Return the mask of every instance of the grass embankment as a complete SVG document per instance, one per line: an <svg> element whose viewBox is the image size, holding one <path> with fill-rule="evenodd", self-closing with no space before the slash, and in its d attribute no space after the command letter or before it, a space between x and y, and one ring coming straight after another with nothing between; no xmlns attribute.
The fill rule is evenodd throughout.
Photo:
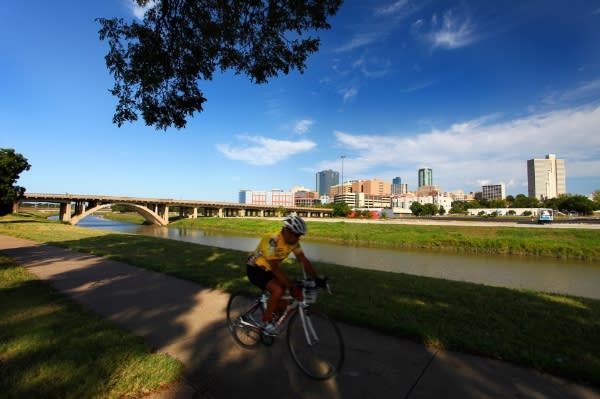
<svg viewBox="0 0 600 399"><path fill-rule="evenodd" d="M164 354L153 354L140 338L124 332L77 305L69 298L60 294L22 268L17 266L7 257L0 255L0 396L4 398L135 398L156 390L175 381L182 373L182 365Z"/></svg>
<svg viewBox="0 0 600 399"><path fill-rule="evenodd" d="M600 230L502 227L490 226L485 227L413 225L377 223L322 222L307 220L309 233L304 240L326 241L358 246L375 246L393 248L427 249L471 253L538 256L595 261L600 260ZM176 227L185 227L228 232L239 234L258 235L278 231L281 222L256 219L199 218L197 219L182 219L171 224Z"/></svg>
<svg viewBox="0 0 600 399"><path fill-rule="evenodd" d="M600 386L600 301L531 291L490 287L482 285L400 274L357 269L316 262L315 267L333 281L335 295L322 295L319 306L336 319L373 328L389 334L410 339L437 347L478 354L507 361L578 381ZM0 233L32 239L120 260L145 268L195 281L205 286L231 291L251 287L246 278L243 263L246 254L242 252L150 237L109 233L54 223L17 220L11 222L0 220ZM255 229L254 235L261 233Z"/></svg>

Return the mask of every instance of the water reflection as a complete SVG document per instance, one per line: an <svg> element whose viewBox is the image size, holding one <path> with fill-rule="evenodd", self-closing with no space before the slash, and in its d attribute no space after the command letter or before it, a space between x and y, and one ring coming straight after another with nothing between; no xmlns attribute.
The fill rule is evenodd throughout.
<svg viewBox="0 0 600 399"><path fill-rule="evenodd" d="M532 289L537 291L554 292L600 299L600 265L582 262L530 258L520 257L448 254L433 252L354 247L303 241L303 246L311 260L369 269L403 273L514 288ZM80 222L79 226L166 238L200 244L245 251L254 250L259 238L210 233L194 229L152 226L143 226L114 221L95 216L90 216Z"/></svg>

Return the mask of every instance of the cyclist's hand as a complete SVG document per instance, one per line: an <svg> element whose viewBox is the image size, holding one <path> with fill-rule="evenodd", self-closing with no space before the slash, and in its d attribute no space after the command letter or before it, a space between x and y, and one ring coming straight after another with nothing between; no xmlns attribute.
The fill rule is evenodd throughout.
<svg viewBox="0 0 600 399"><path fill-rule="evenodd" d="M290 291L290 292L292 296L293 297L299 301L302 301L303 297L303 295L302 288L298 286L294 286Z"/></svg>
<svg viewBox="0 0 600 399"><path fill-rule="evenodd" d="M316 286L322 288L326 287L328 282L328 277L322 278L317 277L315 280Z"/></svg>

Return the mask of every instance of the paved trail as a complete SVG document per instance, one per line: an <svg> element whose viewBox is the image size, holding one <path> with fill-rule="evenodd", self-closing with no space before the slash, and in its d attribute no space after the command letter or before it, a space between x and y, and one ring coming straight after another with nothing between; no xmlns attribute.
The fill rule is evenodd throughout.
<svg viewBox="0 0 600 399"><path fill-rule="evenodd" d="M282 340L271 346L252 351L242 349L235 345L226 328L225 311L228 295L193 283L113 261L12 237L0 236L0 251L58 289L103 316L142 337L153 347L178 359L186 365L185 381L178 386L157 394L153 398L214 398L223 399L241 396L261 398L401 398L419 399L450 398L505 398L600 399L600 393L594 389L490 359L428 348L415 343L379 334L371 330L340 324L346 343L346 361L341 374L325 382L312 381L301 373L292 361Z"/></svg>

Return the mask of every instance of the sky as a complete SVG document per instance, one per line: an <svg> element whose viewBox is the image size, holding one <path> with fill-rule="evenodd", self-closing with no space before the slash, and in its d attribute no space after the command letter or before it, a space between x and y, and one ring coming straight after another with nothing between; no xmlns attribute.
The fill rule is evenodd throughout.
<svg viewBox="0 0 600 399"><path fill-rule="evenodd" d="M97 17L121 17L132 21L144 14L127 0L79 1L5 1L0 8L0 148L12 148L27 158L32 168L22 173L18 183L32 193L68 193L237 202L240 189L264 191L302 186L315 191L317 171L332 169L343 173L344 180L401 178L411 192L417 188L418 168L432 168L434 182L444 191L480 192L482 185L505 183L508 195L527 194L527 160L553 154L565 160L568 193L589 195L600 186L600 0L478 1L347 0L331 21L332 29L320 32L321 49L309 58L303 75L295 70L259 86L229 71L214 74L213 80L198 82L207 100L202 113L195 115L184 129L157 130L139 121L118 127L111 122L117 101L109 92L114 82L103 61L109 46L99 39Z"/></svg>

